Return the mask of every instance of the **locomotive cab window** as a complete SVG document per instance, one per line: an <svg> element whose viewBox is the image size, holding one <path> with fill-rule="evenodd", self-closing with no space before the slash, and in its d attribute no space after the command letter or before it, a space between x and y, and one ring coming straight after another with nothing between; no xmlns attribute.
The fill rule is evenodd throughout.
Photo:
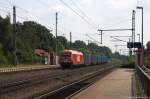
<svg viewBox="0 0 150 99"><path fill-rule="evenodd" d="M71 57L71 53L64 53L63 52L62 57Z"/></svg>

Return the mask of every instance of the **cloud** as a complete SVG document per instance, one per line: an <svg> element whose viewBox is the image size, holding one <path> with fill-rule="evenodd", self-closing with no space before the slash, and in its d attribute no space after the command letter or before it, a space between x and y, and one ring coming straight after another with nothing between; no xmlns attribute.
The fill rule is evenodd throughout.
<svg viewBox="0 0 150 99"><path fill-rule="evenodd" d="M94 0L81 0L80 3L84 5L86 4L87 5L92 5Z"/></svg>
<svg viewBox="0 0 150 99"><path fill-rule="evenodd" d="M111 5L115 8L122 9L126 9L132 7L134 7L132 6L136 4L136 0L109 0L106 2L109 2L107 3Z"/></svg>
<svg viewBox="0 0 150 99"><path fill-rule="evenodd" d="M54 5L50 7L49 10L51 11L58 12L62 12L60 13L64 12L65 9L64 6L60 5Z"/></svg>

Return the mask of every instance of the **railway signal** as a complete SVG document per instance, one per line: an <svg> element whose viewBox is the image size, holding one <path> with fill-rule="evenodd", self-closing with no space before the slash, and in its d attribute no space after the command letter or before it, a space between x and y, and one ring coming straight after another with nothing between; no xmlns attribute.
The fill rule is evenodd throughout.
<svg viewBox="0 0 150 99"><path fill-rule="evenodd" d="M142 46L141 42L127 42L127 48L142 48Z"/></svg>

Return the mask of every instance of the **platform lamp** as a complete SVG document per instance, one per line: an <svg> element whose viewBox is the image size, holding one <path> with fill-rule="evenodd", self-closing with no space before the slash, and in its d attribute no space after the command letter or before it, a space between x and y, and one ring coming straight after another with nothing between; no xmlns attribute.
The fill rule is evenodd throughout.
<svg viewBox="0 0 150 99"><path fill-rule="evenodd" d="M140 41L140 34L135 34L139 36L139 43Z"/></svg>
<svg viewBox="0 0 150 99"><path fill-rule="evenodd" d="M139 7L138 5L137 9L141 9L142 11L142 32L141 37L142 41L141 39L142 45L143 48L143 7Z"/></svg>
<svg viewBox="0 0 150 99"><path fill-rule="evenodd" d="M141 33L142 31L141 36L142 49L142 58L141 56L142 68L144 64L144 51L143 38L143 7L139 6L137 6L137 9L141 9L142 13L142 28L141 26L142 30Z"/></svg>

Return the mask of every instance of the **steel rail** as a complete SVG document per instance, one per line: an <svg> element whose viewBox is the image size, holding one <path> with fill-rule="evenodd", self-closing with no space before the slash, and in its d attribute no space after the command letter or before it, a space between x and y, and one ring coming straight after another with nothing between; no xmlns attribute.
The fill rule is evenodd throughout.
<svg viewBox="0 0 150 99"><path fill-rule="evenodd" d="M67 75L67 73L65 72L60 72L60 73L48 75L47 76L43 75L39 76L41 77L37 76L33 78L23 80L15 81L12 83L9 82L5 84L0 86L0 90L1 88L0 93L1 94L2 94L9 91L15 90L19 88L21 88L35 84L37 84L51 79L55 79L56 77L60 77L60 74L62 78L63 77Z"/></svg>
<svg viewBox="0 0 150 99"><path fill-rule="evenodd" d="M61 72L56 72L56 74L45 75L45 74L39 76L35 76L30 78L17 81L9 82L1 82L0 85L0 94L2 94L9 91L15 90L26 87L26 86L30 86L34 84L43 83L41 82L47 81L51 79L54 79L58 77L61 78L59 77L63 77L67 75L73 71L67 71L69 70Z"/></svg>
<svg viewBox="0 0 150 99"><path fill-rule="evenodd" d="M20 81L16 81L15 83L15 81L12 83L7 83L4 85L0 86L0 95L9 93L17 91L23 88L27 88L25 87L29 88L33 86L35 86L39 84L43 84L48 81L52 79L60 78L64 78L68 77L68 73L70 75L73 73L71 72L75 73L74 75L77 73L75 72L80 70L78 69L80 69L81 72L84 73L83 79L86 75L87 76L94 73L92 73L92 72L88 74L87 75L85 71L89 71L92 66L87 66L90 68L84 68L74 69L74 72L71 70L66 69L68 70L66 71L62 70L65 72L55 72L55 74L50 74L50 76L47 76L43 77L43 75L37 76L35 76L35 78L28 79L24 80L26 79ZM38 95L42 94L48 91L53 90L53 89L53 88L46 91L42 91L32 95L34 96L34 97ZM106 64L101 66L100 67L99 69L102 70L108 67L109 67L111 66L107 66L111 64ZM61 87L62 85L59 86L58 84L58 87L56 85L55 89L56 88ZM74 80L70 81L66 82L69 83L73 82ZM82 78L82 76L80 77L78 77L78 79ZM94 67L92 70L93 71L95 71ZM62 84L65 85L66 83ZM100 66L96 65L98 67Z"/></svg>
<svg viewBox="0 0 150 99"><path fill-rule="evenodd" d="M59 94L62 94L64 90L65 92L66 89L73 88L73 86L79 85L83 82L95 77L96 76L103 72L113 68L115 66L112 66L107 68L105 67L104 67L101 69L97 71L90 73L86 75L80 79L69 84L62 86L62 87L47 93L41 95L35 98L36 99L45 99L50 98L48 99L55 98L56 99L57 95L59 98ZM82 89L79 89L79 90L75 92L76 93L77 92ZM86 85L89 86L89 85L90 84ZM75 94L74 93L72 94L71 95ZM61 98L64 99L64 98L65 97Z"/></svg>

